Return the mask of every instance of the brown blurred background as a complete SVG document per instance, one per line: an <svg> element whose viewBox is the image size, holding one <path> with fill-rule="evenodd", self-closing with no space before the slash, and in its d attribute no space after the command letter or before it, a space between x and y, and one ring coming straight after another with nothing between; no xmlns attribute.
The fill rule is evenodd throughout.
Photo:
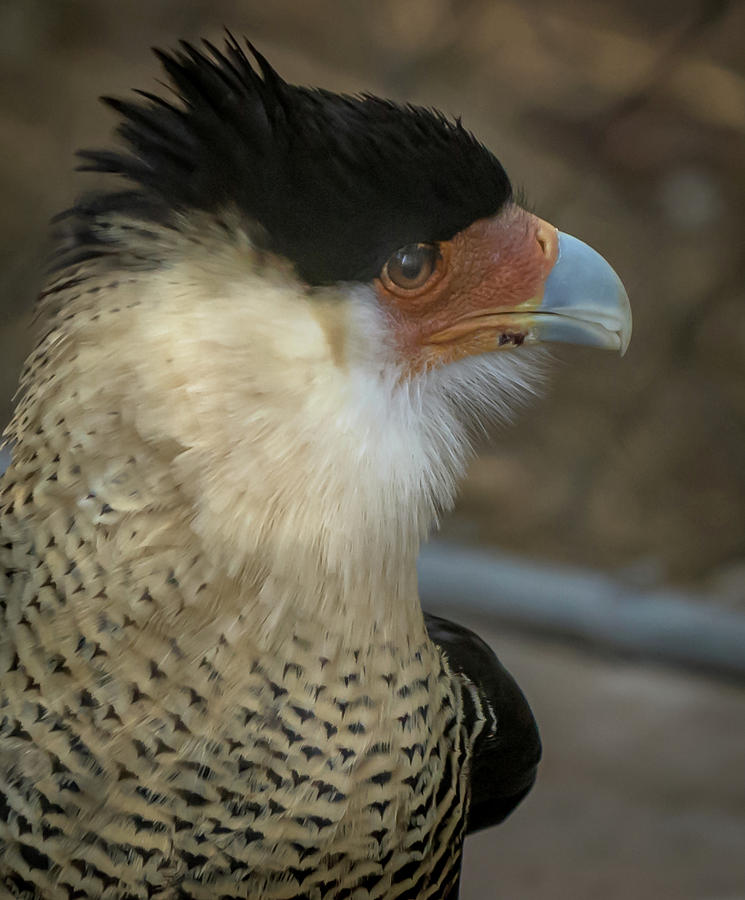
<svg viewBox="0 0 745 900"><path fill-rule="evenodd" d="M7 421L18 371L29 346L28 322L41 276L48 218L71 201L83 180L72 173L74 148L108 142L113 120L95 98L153 85L159 74L148 47L204 36L219 41L223 25L250 37L287 79L351 92L364 90L438 107L462 118L497 154L536 213L596 246L622 275L634 307L635 333L626 358L575 349L561 351L547 399L533 406L478 459L444 534L453 540L609 571L645 589L662 583L694 589L707 603L745 613L745 27L745 3L722 0L614 0L610 2L539 0L307 0L179 2L175 0L0 0L0 423ZM486 620L479 625L518 675L537 711L547 747L542 782L509 824L470 842L464 897L475 898L745 900L745 691L678 672L584 655L576 650L498 631Z"/></svg>

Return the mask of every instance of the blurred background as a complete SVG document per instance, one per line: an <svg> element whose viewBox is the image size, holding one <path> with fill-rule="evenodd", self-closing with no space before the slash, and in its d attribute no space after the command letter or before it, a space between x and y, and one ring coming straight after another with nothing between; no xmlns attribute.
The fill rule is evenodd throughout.
<svg viewBox="0 0 745 900"><path fill-rule="evenodd" d="M555 640L553 628L466 602L454 613L459 596L433 601L487 636L521 683L542 727L546 757L537 789L505 826L469 840L463 900L497 897L512 900L745 900L745 641L739 668L710 666L705 675L686 666L686 644L696 645L695 630L677 629L677 601L735 634L745 620L745 6L732 0L575 0L309 0L303 4L286 0L128 0L0 0L0 425L9 419L18 372L30 345L29 322L43 267L48 218L70 203L83 181L73 173L73 150L108 142L113 120L95 98L153 86L160 74L148 48L206 36L219 42L223 26L249 36L286 79L348 92L365 90L462 114L465 124L496 152L534 211L603 252L623 278L635 313L634 337L626 358L575 349L560 352L546 398L529 409L475 461L457 509L442 528L446 544L537 560L571 606L565 578L601 572L614 597L627 594L642 615L662 596L674 598L659 633L678 636L677 666L662 666L653 645L619 657L613 640L585 634L582 643Z"/></svg>

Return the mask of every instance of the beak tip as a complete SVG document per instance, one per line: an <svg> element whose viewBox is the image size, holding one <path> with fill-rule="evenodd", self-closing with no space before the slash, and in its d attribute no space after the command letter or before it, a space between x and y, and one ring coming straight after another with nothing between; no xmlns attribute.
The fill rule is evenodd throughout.
<svg viewBox="0 0 745 900"><path fill-rule="evenodd" d="M621 325L618 332L620 343L620 356L625 356L631 340L633 328L633 324L632 313L629 299L627 293L620 280L618 278L619 294L619 311L621 319Z"/></svg>

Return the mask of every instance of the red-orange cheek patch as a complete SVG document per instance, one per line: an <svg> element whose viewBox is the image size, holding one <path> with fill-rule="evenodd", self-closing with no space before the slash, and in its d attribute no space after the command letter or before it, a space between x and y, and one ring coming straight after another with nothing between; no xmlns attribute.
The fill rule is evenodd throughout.
<svg viewBox="0 0 745 900"><path fill-rule="evenodd" d="M390 291L379 278L375 282L376 292L384 309L388 311L399 350L409 369L413 371L495 349L495 327L479 327L476 320L485 314L521 310L538 294L556 259L557 243L553 227L518 207L514 206L493 218L479 220L441 244L443 270L431 286L425 285L413 292ZM465 327L457 341L438 345L436 334L468 319L473 320L473 328ZM502 344L520 344L520 335L507 335Z"/></svg>

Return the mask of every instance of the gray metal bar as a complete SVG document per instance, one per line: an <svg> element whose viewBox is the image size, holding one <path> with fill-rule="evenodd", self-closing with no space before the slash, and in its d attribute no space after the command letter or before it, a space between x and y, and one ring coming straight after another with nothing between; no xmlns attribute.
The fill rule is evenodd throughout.
<svg viewBox="0 0 745 900"><path fill-rule="evenodd" d="M640 591L602 573L517 559L500 553L487 553L434 541L423 549L420 558L420 590L424 606L431 609L458 606L522 629L566 637L627 654L701 669L745 681L745 617L705 602L706 598L670 589Z"/></svg>

